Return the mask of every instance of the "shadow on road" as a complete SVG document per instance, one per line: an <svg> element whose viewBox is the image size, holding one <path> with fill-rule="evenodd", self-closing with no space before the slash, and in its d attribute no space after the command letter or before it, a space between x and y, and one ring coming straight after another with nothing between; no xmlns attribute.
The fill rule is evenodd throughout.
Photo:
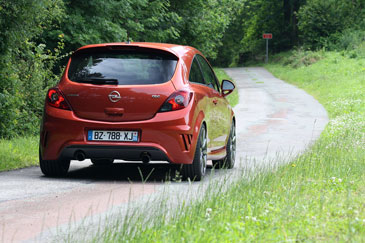
<svg viewBox="0 0 365 243"><path fill-rule="evenodd" d="M61 180L65 179L70 180L81 180L104 181L117 181L140 182L144 182L149 183L154 182L177 181L181 181L181 176L179 172L180 165L173 165L165 163L153 163L149 164L137 163L114 163L111 165L103 166L99 166L91 165L87 167L79 167L76 169L70 170L68 174L64 177L60 178L46 178L48 179ZM209 175L211 166L208 165L207 175L208 173Z"/></svg>

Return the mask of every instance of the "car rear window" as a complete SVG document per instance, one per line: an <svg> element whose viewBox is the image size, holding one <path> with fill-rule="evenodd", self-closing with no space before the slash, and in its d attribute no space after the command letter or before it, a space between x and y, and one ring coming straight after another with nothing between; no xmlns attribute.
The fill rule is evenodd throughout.
<svg viewBox="0 0 365 243"><path fill-rule="evenodd" d="M88 83L88 81L96 80L111 80L115 81L120 85L132 85L155 84L163 83L169 81L174 74L178 59L176 56L167 52L146 48L126 49L113 50L106 48L91 48L78 51L72 55L68 74L68 78L73 81L83 83Z"/></svg>

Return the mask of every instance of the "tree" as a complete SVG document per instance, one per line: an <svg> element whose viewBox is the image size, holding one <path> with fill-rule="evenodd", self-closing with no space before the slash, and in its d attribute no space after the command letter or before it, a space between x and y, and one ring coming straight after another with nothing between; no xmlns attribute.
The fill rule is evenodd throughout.
<svg viewBox="0 0 365 243"><path fill-rule="evenodd" d="M300 36L303 42L303 44L311 48L318 48L322 47L331 35L339 33L348 28L356 29L357 28L364 28L365 11L365 0L359 0L348 1L340 0L329 0L325 1L317 0L308 0L308 2L299 10L298 15L299 20L298 27L300 31Z"/></svg>
<svg viewBox="0 0 365 243"><path fill-rule="evenodd" d="M52 72L52 61L46 63L44 60L49 58L54 59L54 54L46 51L43 45L33 41L45 30L52 28L55 22L62 18L63 10L63 2L60 0L41 0L37 1L29 0L20 0L16 1L0 0L0 26L1 26L0 39L0 137L9 137L20 134L36 133L39 127L39 119L41 116L45 90L49 82L54 81L54 76Z"/></svg>
<svg viewBox="0 0 365 243"><path fill-rule="evenodd" d="M289 49L298 42L298 37L296 12L306 0L287 0L277 1L255 0L245 1L239 1L235 8L234 16L223 38L223 45L219 50L218 58L216 63L220 65L236 65L248 59L254 59L256 55L262 55L265 50L265 42L262 38L262 34L266 32L273 33L274 38L270 42L270 50L276 52Z"/></svg>
<svg viewBox="0 0 365 243"><path fill-rule="evenodd" d="M176 43L180 44L193 46L200 50L209 58L214 59L217 57L218 49L222 44L222 38L232 18L233 8L235 6L236 0L183 0L185 1L177 0L171 0L170 12L174 12L182 19L177 23L176 27L179 31L179 37L176 41Z"/></svg>
<svg viewBox="0 0 365 243"><path fill-rule="evenodd" d="M128 40L135 41L150 41L163 42L169 39L175 39L178 35L178 31L173 25L180 20L175 14L168 11L169 4L168 0L108 0L104 1L94 0L85 1L79 0L65 0L66 10L66 17L60 29L48 36L49 39L55 38L60 34L64 34L67 45L66 51L74 50L83 45L110 42L123 42Z"/></svg>

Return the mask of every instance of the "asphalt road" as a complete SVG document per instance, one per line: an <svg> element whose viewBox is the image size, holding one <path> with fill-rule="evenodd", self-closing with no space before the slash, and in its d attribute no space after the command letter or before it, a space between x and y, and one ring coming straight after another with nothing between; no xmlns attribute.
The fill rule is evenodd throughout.
<svg viewBox="0 0 365 243"><path fill-rule="evenodd" d="M327 112L315 99L301 90L274 77L263 68L233 68L225 70L236 81L240 96L239 104L234 108L237 122L237 166L232 170L214 171L208 168L208 176L201 182L175 182L175 167L165 163L153 163L146 165L138 163L116 163L109 167L94 167L89 161L81 162L73 161L68 177L55 179L43 177L38 167L0 173L0 242L23 241L53 241L66 236L71 232L75 240L86 240L94 236L97 228L113 224L113 219L120 218L131 212L143 213L146 221L150 221L154 211L162 210L159 204L163 199L166 209L172 212L182 205L198 200L209 186L223 184L227 187L236 180L244 176L248 177L263 170L268 170L289 160L306 149L321 133L328 121Z"/></svg>

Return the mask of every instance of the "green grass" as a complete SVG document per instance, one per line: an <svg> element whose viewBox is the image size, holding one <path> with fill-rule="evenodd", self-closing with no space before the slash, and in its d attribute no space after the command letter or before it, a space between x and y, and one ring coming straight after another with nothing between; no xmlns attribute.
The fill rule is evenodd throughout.
<svg viewBox="0 0 365 243"><path fill-rule="evenodd" d="M156 210L159 214L151 217L151 212L133 221L129 219L127 223L132 224L130 228L121 223L110 228L100 234L101 241L138 242L295 242L365 242L365 132L364 105L365 59L348 59L337 53L324 53L322 58L310 64L295 68L289 65L282 65L288 61L283 56L278 63L265 66L277 76L304 89L318 99L325 107L329 113L331 120L318 141L307 152L288 164L280 167L271 173L263 172L250 179L244 177L224 192L222 184L213 183L199 201L190 206L183 206L171 215L167 215L164 208L156 204ZM153 222L147 227L141 218L149 216Z"/></svg>
<svg viewBox="0 0 365 243"><path fill-rule="evenodd" d="M223 69L219 68L214 68L214 71L217 76L220 82L225 79L226 80L230 80L234 82L232 78L229 76L228 75ZM238 92L236 88L232 93L227 96L226 96L228 101L229 101L232 107L233 107L238 104L239 100Z"/></svg>
<svg viewBox="0 0 365 243"><path fill-rule="evenodd" d="M24 137L14 138L10 140L6 140L2 139L0 141L0 171L12 170L13 169L22 168L35 165L38 165L38 137L32 136L34 137Z"/></svg>

